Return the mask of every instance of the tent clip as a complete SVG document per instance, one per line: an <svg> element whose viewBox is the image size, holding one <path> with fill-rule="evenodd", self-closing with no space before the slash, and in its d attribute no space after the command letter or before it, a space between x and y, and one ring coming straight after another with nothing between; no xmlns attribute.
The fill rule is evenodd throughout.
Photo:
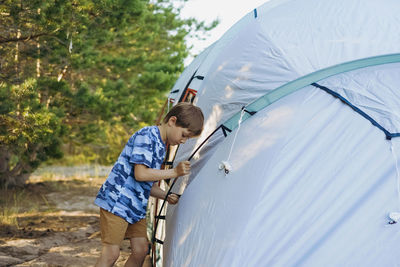
<svg viewBox="0 0 400 267"><path fill-rule="evenodd" d="M164 243L165 242L156 238L153 238L153 242L156 242L163 245Z"/></svg>
<svg viewBox="0 0 400 267"><path fill-rule="evenodd" d="M228 133L226 132L231 132L233 131L224 125L222 123L220 127L222 130L225 138L226 136L227 138Z"/></svg>
<svg viewBox="0 0 400 267"><path fill-rule="evenodd" d="M252 116L258 112L255 111L250 111L246 109L244 108L246 107L241 108L243 109L243 111L251 115Z"/></svg>
<svg viewBox="0 0 400 267"><path fill-rule="evenodd" d="M387 223L390 224L396 224L400 219L400 213L398 212L392 212L389 214L389 218L392 219Z"/></svg>
<svg viewBox="0 0 400 267"><path fill-rule="evenodd" d="M224 170L225 174L229 174L229 173L232 168L228 161L222 161L219 166L220 171L221 170Z"/></svg>

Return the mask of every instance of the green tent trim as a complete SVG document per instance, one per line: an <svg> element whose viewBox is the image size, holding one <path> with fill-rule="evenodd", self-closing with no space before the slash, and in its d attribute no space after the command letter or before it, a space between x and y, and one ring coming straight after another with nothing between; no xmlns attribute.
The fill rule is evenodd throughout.
<svg viewBox="0 0 400 267"><path fill-rule="evenodd" d="M253 114L259 111L280 99L296 91L319 81L338 74L354 70L373 66L400 62L400 54L396 53L360 59L343 63L326 68L309 74L287 83L267 93L244 107L246 111L242 116L242 122L249 118ZM227 128L229 133L237 127L242 111L239 111L224 123L222 125L223 128Z"/></svg>

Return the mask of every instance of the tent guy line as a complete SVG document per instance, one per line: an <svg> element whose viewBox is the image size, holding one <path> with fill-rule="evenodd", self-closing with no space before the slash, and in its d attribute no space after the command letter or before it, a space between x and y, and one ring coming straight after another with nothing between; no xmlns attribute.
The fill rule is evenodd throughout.
<svg viewBox="0 0 400 267"><path fill-rule="evenodd" d="M161 207L157 216L155 216L155 227L153 233L152 239L152 243L156 242L160 244L161 244L165 243L163 241L156 238L157 229L159 224L159 220L161 219L165 219L165 216L162 216L161 214L165 205L167 201L168 195L170 195L175 184L178 179L179 178L175 178L168 190L166 195L162 202L162 203ZM231 132L231 130L227 128L222 124L216 128L212 133L208 135L204 141L199 145L189 157L187 160L190 161L207 141L219 130L221 129L223 131L224 137L227 137L227 132ZM247 113L251 116L255 114L257 112L251 112L247 110L246 109L244 105L241 110L241 115L238 122L240 128L240 126L244 114ZM224 162L220 162L223 164L223 168L225 172L225 174L228 174L230 169L231 169L229 162L230 155L229 154L228 160ZM234 143L233 141L232 148L233 148ZM184 90L182 94L184 94L185 90Z"/></svg>
<svg viewBox="0 0 400 267"><path fill-rule="evenodd" d="M390 148L392 155L394 159L396 169L397 187L397 191L399 203L399 211L400 209L400 173L398 163L398 159L396 155L395 149L393 145L393 143L391 143L391 148ZM389 214L389 218L392 220L388 223L390 224L393 224L399 222L400 220L400 212L392 212Z"/></svg>

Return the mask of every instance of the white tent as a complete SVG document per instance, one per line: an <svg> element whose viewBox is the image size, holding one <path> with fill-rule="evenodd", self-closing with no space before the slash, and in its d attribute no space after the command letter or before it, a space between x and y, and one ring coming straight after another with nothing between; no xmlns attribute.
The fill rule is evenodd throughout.
<svg viewBox="0 0 400 267"><path fill-rule="evenodd" d="M193 102L203 110L206 120L205 129L201 137L179 147L174 163L187 159L206 140L191 162L193 171L190 177L180 178L172 190L183 194L177 207L168 206L164 251L164 266L394 266L400 265L400 221L396 223L400 207L400 2L395 0L272 0L257 8L239 21L219 40L198 56L184 72L172 90L170 97L178 102L188 89L197 92ZM224 163L229 173L222 168Z"/></svg>

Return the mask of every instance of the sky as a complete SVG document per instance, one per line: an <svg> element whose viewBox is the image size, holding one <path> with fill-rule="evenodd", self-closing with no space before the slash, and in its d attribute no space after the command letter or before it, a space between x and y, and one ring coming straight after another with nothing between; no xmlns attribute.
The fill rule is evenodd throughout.
<svg viewBox="0 0 400 267"><path fill-rule="evenodd" d="M227 30L248 13L269 0L190 0L185 3L180 15L183 18L193 17L201 21L204 21L209 23L218 18L220 21L219 25L210 32L210 36L204 41L197 41L193 39L187 39L189 45L193 45L192 53L197 54L204 50L207 47L220 38ZM186 66L194 58L190 57L185 62Z"/></svg>

